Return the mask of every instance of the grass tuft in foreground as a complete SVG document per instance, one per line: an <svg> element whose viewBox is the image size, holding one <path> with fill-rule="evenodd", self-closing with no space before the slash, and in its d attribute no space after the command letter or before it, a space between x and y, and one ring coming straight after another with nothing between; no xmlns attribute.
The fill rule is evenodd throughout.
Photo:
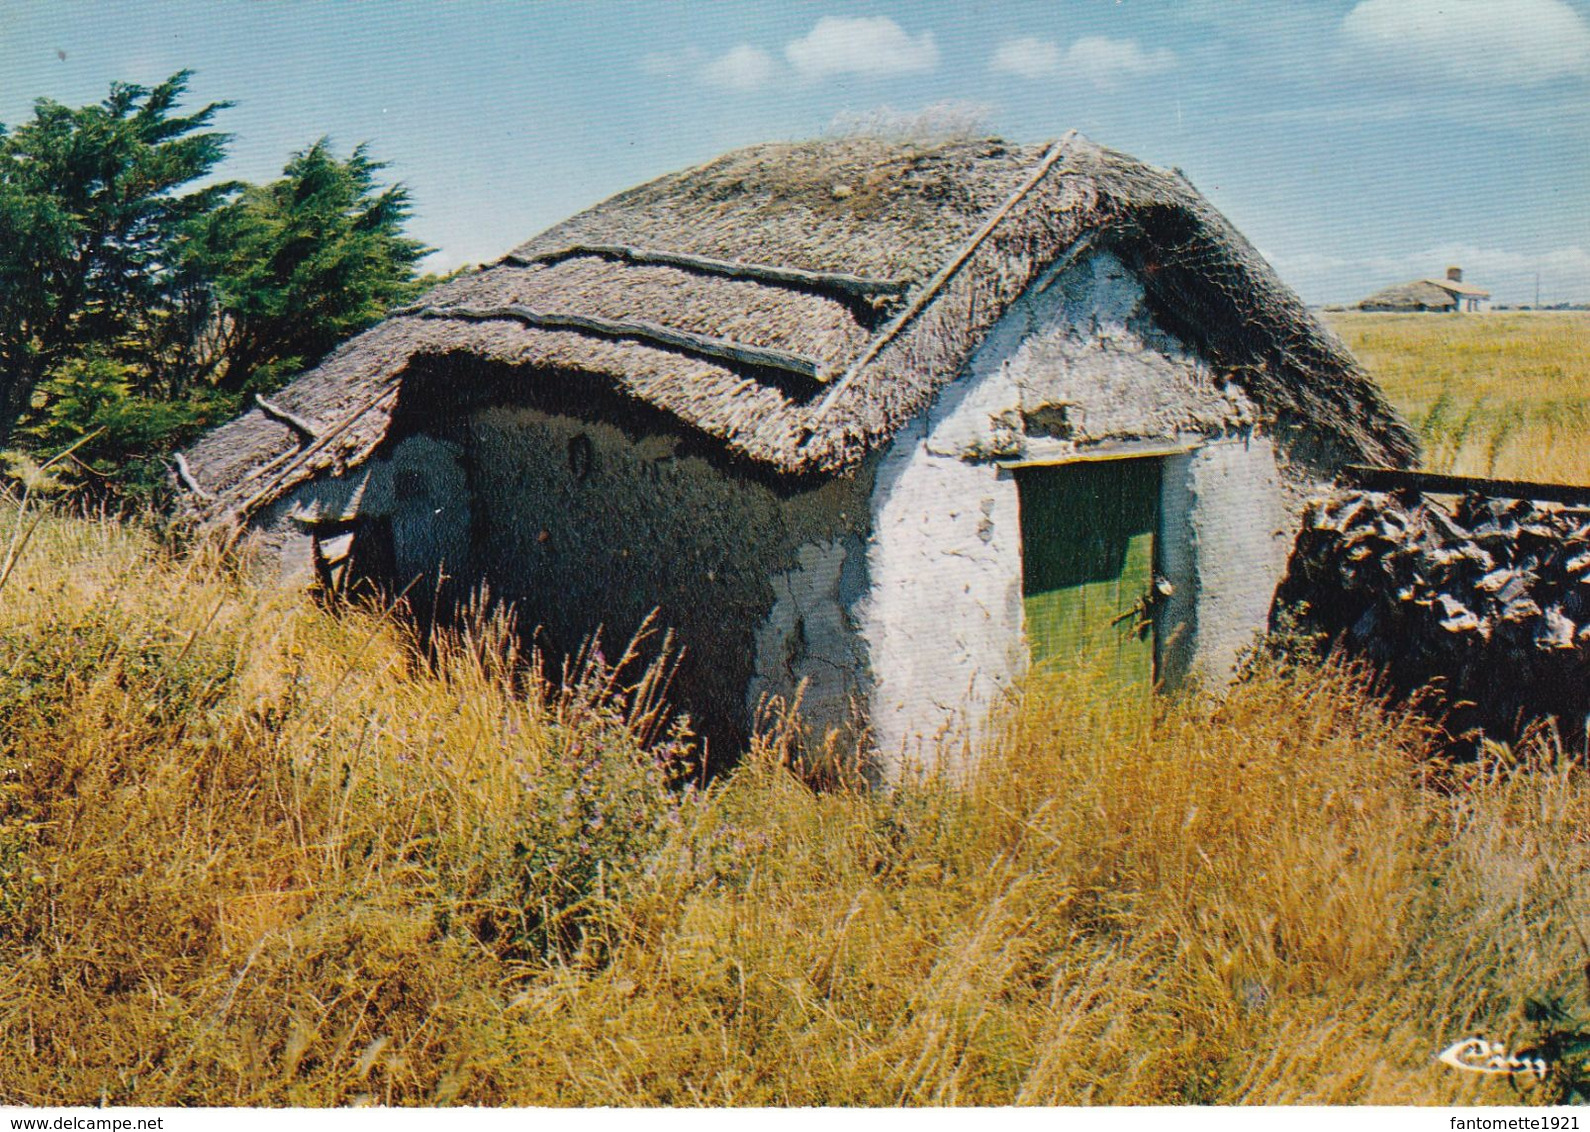
<svg viewBox="0 0 1590 1132"><path fill-rule="evenodd" d="M507 625L487 622L420 659L379 609L331 616L303 600L259 593L205 554L170 556L136 531L106 522L47 517L0 596L0 1099L19 1104L815 1104L1165 1102L1488 1102L1514 1099L1506 1083L1447 1070L1435 1054L1479 1027L1499 1039L1523 1031L1526 996L1582 1010L1589 781L1547 744L1462 772L1432 767L1422 726L1381 708L1356 675L1328 665L1263 671L1223 699L1174 704L1147 727L1061 681L1014 706L1008 737L961 791L924 780L888 794L811 789L785 765L776 733L709 790L678 788L682 740L659 726L654 692L594 665L566 692L514 674Z"/></svg>

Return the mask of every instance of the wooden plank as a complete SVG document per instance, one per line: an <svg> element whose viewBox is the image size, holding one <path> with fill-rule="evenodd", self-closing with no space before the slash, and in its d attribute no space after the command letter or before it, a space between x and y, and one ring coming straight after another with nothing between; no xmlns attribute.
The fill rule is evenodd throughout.
<svg viewBox="0 0 1590 1132"><path fill-rule="evenodd" d="M520 266L552 263L578 256L591 256L618 260L639 265L664 266L727 277L823 291L837 291L853 297L868 298L901 293L909 287L909 281L871 278L843 272L814 271L783 266L753 263L615 244L576 244L530 256L509 255L499 262Z"/></svg>
<svg viewBox="0 0 1590 1132"><path fill-rule="evenodd" d="M351 553L354 536L354 531L346 531L337 535L328 537L316 535L314 543L327 566L334 566L341 564L347 560Z"/></svg>
<svg viewBox="0 0 1590 1132"><path fill-rule="evenodd" d="M1082 463L1182 455L1194 451L1205 442L1203 438L1193 440L1152 443L1112 445L1098 448L1071 450L1050 455L1029 458L994 460L995 467L1006 470L1034 467L1051 467Z"/></svg>
<svg viewBox="0 0 1590 1132"><path fill-rule="evenodd" d="M1560 503L1577 506L1590 505L1590 486L1483 478L1354 465L1345 468L1338 478L1344 485L1385 492L1418 492L1424 494L1477 494L1488 497Z"/></svg>
<svg viewBox="0 0 1590 1132"><path fill-rule="evenodd" d="M517 305L491 307L424 307L398 312L415 317L470 320L512 319L536 328L573 331L613 338L631 339L717 360L792 373L820 383L830 380L834 375L830 368L818 359L771 347L764 347L686 331L643 320L616 319L564 312L548 312Z"/></svg>
<svg viewBox="0 0 1590 1132"><path fill-rule="evenodd" d="M318 534L324 538L347 533L354 530L364 521L361 515L348 515L341 513L326 515L295 510L289 513L288 520L301 530Z"/></svg>

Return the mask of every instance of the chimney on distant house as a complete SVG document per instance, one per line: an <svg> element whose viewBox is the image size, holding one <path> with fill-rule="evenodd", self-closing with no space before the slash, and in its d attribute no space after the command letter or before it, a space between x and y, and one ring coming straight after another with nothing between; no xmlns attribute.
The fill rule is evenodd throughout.
<svg viewBox="0 0 1590 1132"><path fill-rule="evenodd" d="M1457 266L1448 266L1446 270L1446 277L1449 281L1456 282L1462 282L1463 275L1461 267Z"/></svg>

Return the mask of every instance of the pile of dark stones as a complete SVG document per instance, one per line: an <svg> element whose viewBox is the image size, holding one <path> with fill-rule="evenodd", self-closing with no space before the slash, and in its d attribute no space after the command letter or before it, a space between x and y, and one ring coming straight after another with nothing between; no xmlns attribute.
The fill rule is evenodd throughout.
<svg viewBox="0 0 1590 1132"><path fill-rule="evenodd" d="M1549 503L1467 496L1450 504L1426 497L1342 488L1310 503L1277 604L1278 617L1289 613L1304 632L1322 634L1338 648L1373 663L1394 690L1405 695L1434 688L1425 701L1439 705L1448 734L1470 747L1482 736L1514 742L1531 726L1553 718L1567 750L1584 750L1590 699L1590 510Z"/></svg>

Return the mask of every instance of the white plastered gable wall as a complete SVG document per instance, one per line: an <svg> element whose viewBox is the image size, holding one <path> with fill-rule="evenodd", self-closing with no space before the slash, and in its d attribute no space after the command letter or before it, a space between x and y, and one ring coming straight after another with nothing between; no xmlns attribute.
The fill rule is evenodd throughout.
<svg viewBox="0 0 1590 1132"><path fill-rule="evenodd" d="M1151 323L1140 281L1113 255L1101 251L1037 285L1011 308L970 360L967 371L878 456L867 561L870 589L854 616L869 662L869 712L872 740L884 779L897 779L912 766L962 768L987 737L990 715L1025 671L1020 507L1013 460L1064 462L1081 454L1162 455L1159 563L1175 591L1159 615L1160 671L1167 684L1228 679L1240 653L1266 625L1273 595L1285 568L1292 534L1274 445L1255 430L1252 407L1238 391L1224 389L1202 362Z"/></svg>

